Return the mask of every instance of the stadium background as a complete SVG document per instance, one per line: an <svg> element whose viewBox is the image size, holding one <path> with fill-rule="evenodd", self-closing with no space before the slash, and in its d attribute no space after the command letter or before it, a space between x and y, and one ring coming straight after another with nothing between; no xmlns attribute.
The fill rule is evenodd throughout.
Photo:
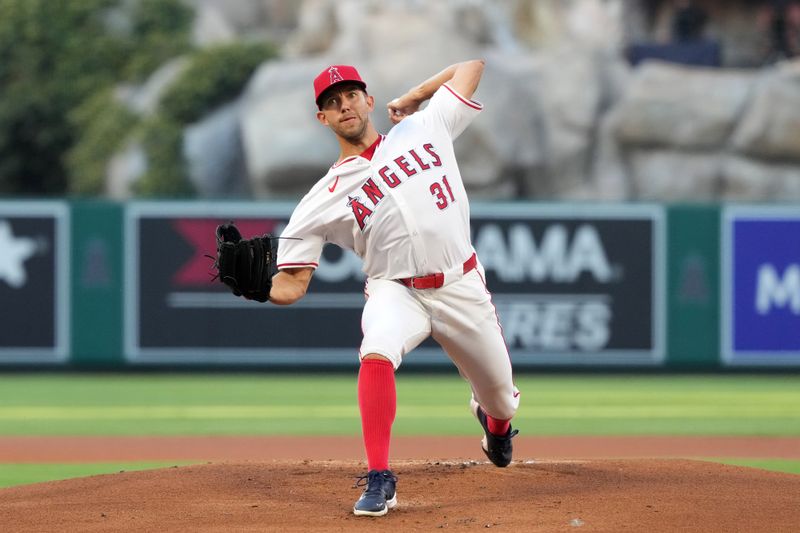
<svg viewBox="0 0 800 533"><path fill-rule="evenodd" d="M185 40L154 48L159 37L177 37L208 14L213 2L140 2L144 14L130 34L134 49L160 51L100 72L63 54L55 62L84 70L84 84L71 84L76 71L51 76L70 90L44 83L46 67L4 75L0 224L0 369L0 446L5 450L2 485L165 465L138 460L51 459L41 464L23 454L38 438L95 436L238 436L358 435L354 385L360 280L353 258L330 249L306 304L286 311L235 300L209 279L207 254L213 250L211 227L221 220L241 220L253 233L279 229L296 198L275 172L269 187L203 186L181 155L182 130L240 93L256 67L268 54L291 62L285 47L253 48L253 27L243 51L229 41L220 61L213 53L219 43ZM731 455L710 454L702 457L798 472L798 456L785 449L800 436L798 363L800 359L800 211L791 186L774 195L724 196L725 188L665 194L628 194L600 203L590 196L576 200L551 189L535 193L535 177L558 179L558 172L532 164L533 190L517 173L501 197L490 198L482 184L475 184L474 239L487 269L525 398L519 419L524 436L621 436L766 437L766 444ZM434 438L476 433L464 406L467 390L435 346L427 345L408 359L399 378L398 436ZM197 55L199 72L226 71L234 57L243 74L234 88L216 79L204 93L196 69L162 99L161 107L134 120L108 100L109 89L144 81L169 54ZM7 54L28 65L31 57L56 58L43 39L10 31L22 18L60 43L83 18L66 16L64 26L46 26L44 3L3 2ZM121 146L108 141L140 134L149 165L135 174L138 186L119 187L132 173L114 173ZM783 58L772 55L758 64L723 64L753 61L758 54L730 56L711 68L768 68L779 59L793 65L788 47ZM668 46L651 49L690 70L693 54ZM641 10L657 21L676 10L670 2L641 2ZM797 178L798 162L782 152L766 158ZM279 42L291 18L274 17L265 34ZM634 193L652 178L633 170ZM83 7L101 13L115 2L96 2ZM280 2L265 2L261 13L280 13ZM676 448L659 454L698 457L689 450ZM637 30L657 40L658 24ZM719 3L699 2L715 14ZM217 165L218 177L234 171ZM43 102L58 102L62 109L47 108ZM87 39L78 49L98 44Z"/></svg>

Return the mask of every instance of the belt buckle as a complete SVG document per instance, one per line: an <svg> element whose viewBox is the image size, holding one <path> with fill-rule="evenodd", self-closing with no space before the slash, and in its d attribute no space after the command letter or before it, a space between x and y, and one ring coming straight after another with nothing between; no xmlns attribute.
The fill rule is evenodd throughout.
<svg viewBox="0 0 800 533"><path fill-rule="evenodd" d="M423 276L410 277L408 285L412 288L420 290L443 287L444 281L444 274L440 272Z"/></svg>

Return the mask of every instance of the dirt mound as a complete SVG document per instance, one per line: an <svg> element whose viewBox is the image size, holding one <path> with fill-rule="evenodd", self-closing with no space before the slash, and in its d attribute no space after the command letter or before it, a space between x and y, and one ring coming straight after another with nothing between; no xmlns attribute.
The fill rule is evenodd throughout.
<svg viewBox="0 0 800 533"><path fill-rule="evenodd" d="M349 531L367 530L498 529L508 531L796 531L800 518L800 476L696 461L640 460L518 461L503 470L484 462L433 462L411 461L397 463L393 469L398 476L398 507L383 518L354 517L350 510L361 489L350 488L361 467L354 461L287 461L264 463L209 464L105 475L16 487L0 490L0 523L6 531Z"/></svg>

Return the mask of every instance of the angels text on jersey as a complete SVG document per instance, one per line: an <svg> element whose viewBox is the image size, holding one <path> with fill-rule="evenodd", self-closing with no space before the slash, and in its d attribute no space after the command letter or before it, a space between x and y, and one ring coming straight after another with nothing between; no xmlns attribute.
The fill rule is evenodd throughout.
<svg viewBox="0 0 800 533"><path fill-rule="evenodd" d="M432 143L426 143L420 148L411 149L395 158L378 170L379 181L375 176L371 176L359 187L367 199L362 199L362 195L347 195L347 206L351 209L360 230L364 231L370 217L385 195L381 183L392 189L401 185L407 180L441 166L442 162ZM438 208L445 209L455 198L445 175L430 184L429 190Z"/></svg>

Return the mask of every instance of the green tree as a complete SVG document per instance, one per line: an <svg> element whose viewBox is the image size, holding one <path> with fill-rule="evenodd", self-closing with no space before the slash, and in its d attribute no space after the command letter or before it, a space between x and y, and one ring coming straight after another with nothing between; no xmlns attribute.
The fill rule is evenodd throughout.
<svg viewBox="0 0 800 533"><path fill-rule="evenodd" d="M161 112L171 119L184 124L192 123L216 107L237 97L257 67L267 60L276 57L278 51L268 43L237 43L214 47L199 51L192 56L190 64L180 77L164 94L161 101Z"/></svg>
<svg viewBox="0 0 800 533"><path fill-rule="evenodd" d="M136 186L136 194L143 196L187 196L194 192L183 157L182 146L184 126L201 119L216 108L238 97L255 69L266 60L276 56L275 47L265 43L236 43L198 51L192 54L187 68L162 96L159 107L159 116L145 123L141 136L148 159L148 170Z"/></svg>
<svg viewBox="0 0 800 533"><path fill-rule="evenodd" d="M122 0L0 0L0 194L61 194L69 190L65 156L80 133L69 120L70 113L98 91L105 91L116 82L127 79L139 79L165 59L189 49L188 29L192 11L178 0L141 0L132 3ZM115 20L128 20L129 24L115 24Z"/></svg>
<svg viewBox="0 0 800 533"><path fill-rule="evenodd" d="M75 142L67 153L66 164L69 175L69 191L84 196L95 196L104 194L108 161L120 147L132 128L136 126L138 118L115 99L111 89L96 92L71 113L69 119L79 133Z"/></svg>
<svg viewBox="0 0 800 533"><path fill-rule="evenodd" d="M184 197L193 195L194 188L188 177L182 154L183 127L174 121L157 116L146 121L142 126L141 137L148 160L148 170L135 185L136 195L148 197Z"/></svg>

